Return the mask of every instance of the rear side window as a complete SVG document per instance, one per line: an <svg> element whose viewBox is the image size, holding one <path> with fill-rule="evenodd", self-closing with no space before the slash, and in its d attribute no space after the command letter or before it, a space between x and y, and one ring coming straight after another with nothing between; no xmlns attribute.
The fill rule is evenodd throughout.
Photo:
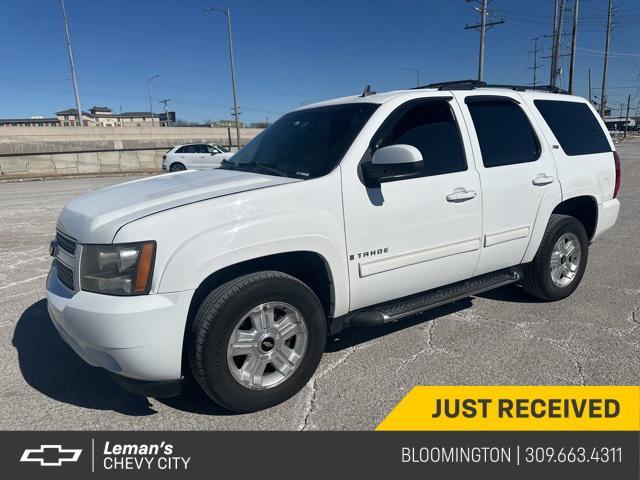
<svg viewBox="0 0 640 480"><path fill-rule="evenodd" d="M414 146L421 152L424 162L424 170L420 176L429 176L464 171L468 169L459 130L449 103L441 100L419 100L412 102L408 102L393 113L381 128L373 146L373 151L389 145L404 144Z"/></svg>
<svg viewBox="0 0 640 480"><path fill-rule="evenodd" d="M534 100L535 105L552 131L565 153L570 156L611 152L611 148L605 133L592 111L585 103L548 100Z"/></svg>
<svg viewBox="0 0 640 480"><path fill-rule="evenodd" d="M176 149L176 153L187 153L187 146L184 146L180 147L177 151Z"/></svg>
<svg viewBox="0 0 640 480"><path fill-rule="evenodd" d="M525 113L515 101L505 97L475 96L477 97L467 97L466 101L475 127L481 149L483 164L487 168L537 161L541 152L540 143Z"/></svg>

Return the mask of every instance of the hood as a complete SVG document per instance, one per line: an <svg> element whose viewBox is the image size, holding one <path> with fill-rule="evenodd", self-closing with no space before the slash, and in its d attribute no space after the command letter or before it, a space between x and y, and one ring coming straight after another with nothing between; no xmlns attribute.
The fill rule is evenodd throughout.
<svg viewBox="0 0 640 480"><path fill-rule="evenodd" d="M218 169L209 171L186 171L178 173L161 175L132 181L98 190L75 198L63 210L58 221L58 229L82 243L111 243L116 233L123 225L140 218L165 210L200 201L252 190L294 182L303 181L299 179L264 175L245 172Z"/></svg>

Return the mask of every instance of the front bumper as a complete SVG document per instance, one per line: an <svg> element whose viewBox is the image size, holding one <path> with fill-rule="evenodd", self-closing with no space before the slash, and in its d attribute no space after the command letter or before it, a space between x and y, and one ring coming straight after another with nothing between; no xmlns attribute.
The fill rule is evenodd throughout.
<svg viewBox="0 0 640 480"><path fill-rule="evenodd" d="M73 293L61 284L57 277L54 265L47 280L47 296L49 313L53 323L60 335L84 361L94 366L99 366L116 375L141 382L128 382L132 384L147 384L151 382L174 382L181 378L183 336L193 291L127 297L103 295L82 291Z"/></svg>
<svg viewBox="0 0 640 480"><path fill-rule="evenodd" d="M598 218L596 230L593 236L592 241L597 238L612 227L616 223L620 208L620 203L618 199L610 199L612 200L605 201L598 205Z"/></svg>

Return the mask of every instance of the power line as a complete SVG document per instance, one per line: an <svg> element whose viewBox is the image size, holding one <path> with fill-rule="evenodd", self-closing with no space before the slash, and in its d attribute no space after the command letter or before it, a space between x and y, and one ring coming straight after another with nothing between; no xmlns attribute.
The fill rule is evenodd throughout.
<svg viewBox="0 0 640 480"><path fill-rule="evenodd" d="M471 29L475 29L479 30L480 34L479 59L478 60L478 80L483 80L485 47L485 38L487 30L494 26L505 23L503 19L496 21L487 22L487 17L494 15L488 11L488 6L489 0L465 0L468 2L476 2L480 4L480 7L474 7L474 9L480 13L480 23L475 25L469 25L465 26L465 30Z"/></svg>
<svg viewBox="0 0 640 480"><path fill-rule="evenodd" d="M540 50L538 47L538 41L545 36L538 36L533 39L534 43L534 50L529 52L532 53L534 57L533 66L528 69L533 70L533 87L537 87L537 70L543 67L543 65L538 63L538 53Z"/></svg>

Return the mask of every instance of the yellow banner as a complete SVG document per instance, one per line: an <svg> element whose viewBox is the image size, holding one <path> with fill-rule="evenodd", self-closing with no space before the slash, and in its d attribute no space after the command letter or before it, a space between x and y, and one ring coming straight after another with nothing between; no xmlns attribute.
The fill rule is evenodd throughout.
<svg viewBox="0 0 640 480"><path fill-rule="evenodd" d="M387 416L376 430L386 430L417 431L421 430L454 431L546 431L550 430L581 431L640 431L640 386L418 386L413 388Z"/></svg>

